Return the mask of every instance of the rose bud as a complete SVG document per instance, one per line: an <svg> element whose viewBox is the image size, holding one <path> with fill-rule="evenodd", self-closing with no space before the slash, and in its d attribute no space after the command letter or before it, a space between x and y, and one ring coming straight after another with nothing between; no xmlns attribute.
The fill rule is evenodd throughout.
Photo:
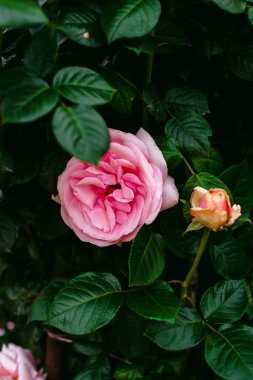
<svg viewBox="0 0 253 380"><path fill-rule="evenodd" d="M37 371L36 367L36 363L30 350L21 347L11 343L7 345L4 344L0 352L0 379L13 380L46 380L46 374L42 373L41 371Z"/></svg>
<svg viewBox="0 0 253 380"><path fill-rule="evenodd" d="M116 130L110 128L110 144L109 149L99 162L97 167L73 157L68 163L66 168L58 179L58 196L52 198L61 205L61 214L64 221L82 241L91 243L102 247L129 241L133 239L143 224L148 224L152 223L160 211L170 208L178 203L178 192L173 178L169 176L166 163L161 152L150 135L141 128L136 135Z"/></svg>
<svg viewBox="0 0 253 380"><path fill-rule="evenodd" d="M235 205L231 206L228 194L224 189L220 189L218 188L207 190L201 187L195 187L192 193L190 200L191 206L190 211L190 215L193 216L192 222L187 229L187 231L199 229L205 227L207 227L213 230L217 230L226 227L231 226L235 221L241 214L241 209L240 205Z"/></svg>

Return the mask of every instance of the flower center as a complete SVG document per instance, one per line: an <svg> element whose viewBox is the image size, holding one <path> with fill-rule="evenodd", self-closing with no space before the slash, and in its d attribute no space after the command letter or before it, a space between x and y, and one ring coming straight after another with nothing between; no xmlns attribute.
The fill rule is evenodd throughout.
<svg viewBox="0 0 253 380"><path fill-rule="evenodd" d="M109 185L106 190L105 193L105 195L109 195L109 194L113 193L113 191L117 189L121 189L121 185L120 184L116 184L114 185Z"/></svg>

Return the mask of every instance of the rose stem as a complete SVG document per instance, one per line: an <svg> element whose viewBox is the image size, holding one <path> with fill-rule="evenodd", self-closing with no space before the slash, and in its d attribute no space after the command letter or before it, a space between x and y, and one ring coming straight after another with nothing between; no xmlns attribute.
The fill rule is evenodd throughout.
<svg viewBox="0 0 253 380"><path fill-rule="evenodd" d="M188 273L187 274L185 279L183 283L182 282L181 300L183 300L187 298L188 288L191 280L198 266L200 260L205 249L207 241L211 231L211 229L205 228L203 232L203 234L193 263Z"/></svg>
<svg viewBox="0 0 253 380"><path fill-rule="evenodd" d="M45 362L47 376L47 380L63 380L64 376L63 368L64 356L64 352L66 348L66 343L56 339L48 335L47 337L46 358L46 364Z"/></svg>
<svg viewBox="0 0 253 380"><path fill-rule="evenodd" d="M150 83L151 83L152 79L153 64L154 58L154 53L151 53L147 55L146 70L145 86L146 85ZM149 131L149 112L147 106L147 104L145 104L145 100L143 98L143 128L147 131ZM152 30L151 35L152 36L154 36L154 30Z"/></svg>

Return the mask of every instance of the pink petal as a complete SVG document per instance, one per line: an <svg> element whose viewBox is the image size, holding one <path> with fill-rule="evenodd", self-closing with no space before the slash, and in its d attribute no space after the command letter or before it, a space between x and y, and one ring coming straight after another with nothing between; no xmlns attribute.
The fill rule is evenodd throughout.
<svg viewBox="0 0 253 380"><path fill-rule="evenodd" d="M168 176L165 181L163 187L162 204L160 212L174 206L178 203L179 195L177 188L176 188L174 179L172 177Z"/></svg>

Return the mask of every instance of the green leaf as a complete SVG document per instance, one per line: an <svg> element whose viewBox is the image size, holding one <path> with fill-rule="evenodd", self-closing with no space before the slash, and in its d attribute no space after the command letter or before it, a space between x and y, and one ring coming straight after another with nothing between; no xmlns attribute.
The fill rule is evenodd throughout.
<svg viewBox="0 0 253 380"><path fill-rule="evenodd" d="M67 67L60 70L54 77L53 84L55 88L62 96L75 103L82 103L88 105L98 105L106 103L110 101L115 91L99 74L92 70L87 68L81 67Z"/></svg>
<svg viewBox="0 0 253 380"><path fill-rule="evenodd" d="M12 220L1 212L0 215L0 253L8 252L11 250L12 246L16 239L17 234L16 233L16 227Z"/></svg>
<svg viewBox="0 0 253 380"><path fill-rule="evenodd" d="M117 333L117 338L120 349L123 354L128 358L132 359L139 356L146 352L150 345L150 341L143 335L146 329L146 321L135 314L129 311L122 316L119 323Z"/></svg>
<svg viewBox="0 0 253 380"><path fill-rule="evenodd" d="M234 14L238 14L243 13L246 8L246 1L242 0L211 0L216 4L222 9L229 12Z"/></svg>
<svg viewBox="0 0 253 380"><path fill-rule="evenodd" d="M135 380L144 379L144 366L142 365L136 364L118 363L117 367L113 375L113 378L117 380ZM145 380L151 380L146 374L145 376Z"/></svg>
<svg viewBox="0 0 253 380"><path fill-rule="evenodd" d="M19 27L32 25L39 24L47 24L49 21L45 15L40 8L36 1L32 0L0 0L0 27Z"/></svg>
<svg viewBox="0 0 253 380"><path fill-rule="evenodd" d="M248 326L241 325L231 326L220 331L213 330L208 333L207 339L206 337L205 354L206 360L208 364L214 372L223 378L229 380L248 380L253 378L253 354L252 350L253 340L253 328Z"/></svg>
<svg viewBox="0 0 253 380"><path fill-rule="evenodd" d="M193 111L189 111L187 112L183 112L179 114L174 118L168 121L165 126L165 132L168 137L171 137L177 140L182 148L187 154L192 155L206 155L206 153L209 149L210 144L208 139L211 134L211 129L209 125L205 119L199 114Z"/></svg>
<svg viewBox="0 0 253 380"><path fill-rule="evenodd" d="M118 73L110 69L105 71L105 75L108 81L116 90L110 103L110 106L114 109L119 112L128 113L132 113L132 105L133 101L136 96L137 92L133 85L125 78Z"/></svg>
<svg viewBox="0 0 253 380"><path fill-rule="evenodd" d="M228 186L233 195L234 203L241 205L242 211L242 217L248 217L249 213L253 206L252 187L253 189L253 177L248 165L246 161L244 161L240 164L232 167L223 172L220 176L221 180Z"/></svg>
<svg viewBox="0 0 253 380"><path fill-rule="evenodd" d="M208 101L205 95L198 90L187 87L176 87L169 90L165 95L164 102L168 108L174 108L180 111L181 110L190 109L199 113L203 115L209 111Z"/></svg>
<svg viewBox="0 0 253 380"><path fill-rule="evenodd" d="M157 47L157 45L152 35L148 34L148 35L142 37L129 40L128 40L126 45L125 46L127 49L134 52L138 55L142 54L140 53L150 54L154 53L156 51Z"/></svg>
<svg viewBox="0 0 253 380"><path fill-rule="evenodd" d="M159 93L155 87L151 84L147 84L144 89L143 96L145 104L145 106L148 110L151 115L158 121L163 122L167 119L167 114L166 109L164 104L161 100L159 94Z"/></svg>
<svg viewBox="0 0 253 380"><path fill-rule="evenodd" d="M160 136L155 139L155 140L165 159L167 163L168 169L170 173L179 166L183 159L183 156L180 150L180 145L177 140L173 139L174 138L169 138L166 136Z"/></svg>
<svg viewBox="0 0 253 380"><path fill-rule="evenodd" d="M149 286L139 288L134 291L127 292L126 300L129 307L135 312L143 317L160 321L164 321L174 323L179 309L180 303L178 299L170 285L163 281L164 282L157 282Z"/></svg>
<svg viewBox="0 0 253 380"><path fill-rule="evenodd" d="M160 275L164 268L165 263L164 252L164 245L162 236L158 234L152 232L148 226L143 226L137 235L132 245L129 258L129 286L140 286L149 284L153 282Z"/></svg>
<svg viewBox="0 0 253 380"><path fill-rule="evenodd" d="M203 313L204 317L208 322L216 324L221 323L229 323L234 322L238 320L242 317L246 310L248 305L248 299L246 285L244 280L228 280L226 281L221 281L213 287L208 289L204 294L201 300L201 309Z"/></svg>
<svg viewBox="0 0 253 380"><path fill-rule="evenodd" d="M195 255L199 245L200 241L199 237L192 234L185 233L187 226L183 215L182 208L177 207L170 210L162 212L160 218L160 222L162 233L163 238L164 236L165 245L169 248L171 252L177 256L184 258L188 258L192 255ZM177 223L174 223L176 219Z"/></svg>
<svg viewBox="0 0 253 380"><path fill-rule="evenodd" d="M43 321L45 322L48 318L50 307L55 296L59 291L64 284L64 280L54 280L49 283L40 293L36 298L31 307L28 319L29 322L36 321Z"/></svg>
<svg viewBox="0 0 253 380"><path fill-rule="evenodd" d="M161 348L174 351L180 350L184 350L195 346L200 343L203 339L204 335L204 327L203 322L197 312L193 309L185 308L180 311L174 324L157 322L149 322L147 331L145 335L147 336Z"/></svg>
<svg viewBox="0 0 253 380"><path fill-rule="evenodd" d="M161 12L161 6L159 0L122 0L118 2L113 1L106 5L103 11L102 18L102 25L107 37L108 43L110 43L119 38L132 38L144 36L150 32L156 25Z"/></svg>
<svg viewBox="0 0 253 380"><path fill-rule="evenodd" d="M191 157L194 168L196 170L199 172L207 172L211 174L216 175L220 174L222 167L223 166L221 157L217 151L214 147L210 146L206 155L206 156L195 157Z"/></svg>
<svg viewBox="0 0 253 380"><path fill-rule="evenodd" d="M88 364L85 370L80 373L76 376L75 376L74 380L110 380L110 364L109 359L103 356L101 356L97 358L95 357L89 358L88 363Z"/></svg>
<svg viewBox="0 0 253 380"><path fill-rule="evenodd" d="M218 244L210 244L210 251L212 263L216 272L226 279L241 279L245 278L247 271L248 266L247 257L244 250L241 246L238 241L231 236L228 236L226 240Z"/></svg>
<svg viewBox="0 0 253 380"><path fill-rule="evenodd" d="M0 73L0 94L1 96L5 95L9 92L16 89L18 84L20 85L21 82L29 78L30 74L22 67L13 67Z"/></svg>
<svg viewBox="0 0 253 380"><path fill-rule="evenodd" d="M27 47L23 59L23 63L26 70L33 75L42 78L48 75L53 69L56 60L58 49L57 35L54 29L50 28L41 31L35 34L31 42Z"/></svg>
<svg viewBox="0 0 253 380"><path fill-rule="evenodd" d="M64 33L72 40L80 45L84 45L90 47L96 47L104 45L106 43L106 39L101 27L100 22L100 15L96 12L91 9L86 8L82 6L80 7L61 11L59 17L56 28Z"/></svg>
<svg viewBox="0 0 253 380"><path fill-rule="evenodd" d="M24 123L32 121L37 119L45 115L51 111L56 105L58 101L58 95L56 91L48 86L46 82L40 79L30 79L24 80L21 84L7 94L3 101L2 106L3 119L5 123Z"/></svg>
<svg viewBox="0 0 253 380"><path fill-rule="evenodd" d="M105 122L97 111L89 106L79 105L74 107L70 107L62 106L58 108L54 114L52 124L53 122L53 131L56 138L60 145L69 153L86 162L89 162L96 165L101 157L105 154L109 146L109 134Z"/></svg>
<svg viewBox="0 0 253 380"><path fill-rule="evenodd" d="M228 61L231 72L240 78L244 80L247 80L252 81L253 79L253 47L252 43L248 44L244 43L246 44L234 45L233 45L229 52Z"/></svg>
<svg viewBox="0 0 253 380"><path fill-rule="evenodd" d="M55 297L49 312L48 324L65 332L78 335L90 333L109 323L116 314L122 302L121 289L119 282L114 276L108 273L96 273L88 272L76 277L68 282Z"/></svg>

